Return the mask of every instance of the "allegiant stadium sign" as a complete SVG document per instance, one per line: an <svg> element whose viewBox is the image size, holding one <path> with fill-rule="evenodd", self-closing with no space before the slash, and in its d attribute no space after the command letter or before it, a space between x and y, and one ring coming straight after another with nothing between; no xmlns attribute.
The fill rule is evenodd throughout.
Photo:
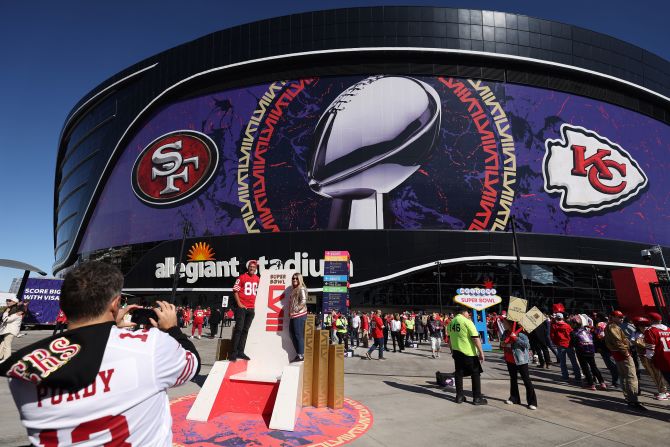
<svg viewBox="0 0 670 447"><path fill-rule="evenodd" d="M155 264L155 279L171 279L177 270L180 278L186 278L187 284L195 284L200 278L235 278L245 271L244 266L240 267L241 261L236 257L232 257L227 260L216 260L214 251L209 244L202 242L197 242L190 248L187 257L187 263L177 262L175 257L165 257L163 261ZM289 259L279 259L262 256L258 258L259 274L266 270L277 270L284 269L296 271L307 277L320 277L324 275L325 260L320 258L311 258L308 252L294 252L294 256ZM350 270L349 277L353 276L353 262L350 261Z"/></svg>

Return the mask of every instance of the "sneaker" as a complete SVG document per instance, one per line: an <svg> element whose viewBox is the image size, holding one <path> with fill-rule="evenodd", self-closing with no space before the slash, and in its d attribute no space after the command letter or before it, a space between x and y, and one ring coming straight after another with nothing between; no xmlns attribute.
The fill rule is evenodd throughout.
<svg viewBox="0 0 670 447"><path fill-rule="evenodd" d="M372 358L369 352L366 352L365 354L365 358L369 360L372 360Z"/></svg>
<svg viewBox="0 0 670 447"><path fill-rule="evenodd" d="M478 398L474 398L472 404L477 406L482 405L487 405L488 403L487 399L483 398L484 397L480 397Z"/></svg>
<svg viewBox="0 0 670 447"><path fill-rule="evenodd" d="M638 411L643 411L641 412L649 411L643 405L638 402L632 403L631 401L629 404L628 402L628 406L631 410Z"/></svg>
<svg viewBox="0 0 670 447"><path fill-rule="evenodd" d="M467 402L467 400L465 396L461 395L457 395L455 398L455 403L459 404L463 402Z"/></svg>
<svg viewBox="0 0 670 447"><path fill-rule="evenodd" d="M503 402L508 405L512 405L515 403L512 400L508 399Z"/></svg>
<svg viewBox="0 0 670 447"><path fill-rule="evenodd" d="M201 339L201 336L199 336L195 337L199 340Z"/></svg>
<svg viewBox="0 0 670 447"><path fill-rule="evenodd" d="M603 391L607 391L607 386L604 382L599 385L599 389Z"/></svg>
<svg viewBox="0 0 670 447"><path fill-rule="evenodd" d="M668 399L669 398L667 393L660 393L653 397L657 400L667 401Z"/></svg>
<svg viewBox="0 0 670 447"><path fill-rule="evenodd" d="M537 410L537 407L534 405L530 405L527 407L531 410Z"/></svg>
<svg viewBox="0 0 670 447"><path fill-rule="evenodd" d="M193 339L195 337L193 335L188 337L189 339Z"/></svg>
<svg viewBox="0 0 670 447"><path fill-rule="evenodd" d="M595 384L591 384L593 385L585 385L584 388L589 390L594 391L596 390L596 388Z"/></svg>
<svg viewBox="0 0 670 447"><path fill-rule="evenodd" d="M387 360L386 359L385 357L381 357L379 358L378 359L378 360L383 361Z"/></svg>

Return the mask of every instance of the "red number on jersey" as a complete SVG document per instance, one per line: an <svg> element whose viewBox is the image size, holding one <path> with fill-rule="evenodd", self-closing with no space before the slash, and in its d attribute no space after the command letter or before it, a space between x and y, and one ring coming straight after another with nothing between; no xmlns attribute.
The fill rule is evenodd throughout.
<svg viewBox="0 0 670 447"><path fill-rule="evenodd" d="M121 414L116 416L107 416L81 424L72 431L71 437L72 443L76 443L89 440L92 434L98 433L109 430L111 436L111 440L103 445L106 447L133 447L126 440L129 436L129 430L126 418ZM58 447L58 435L56 430L47 430L40 432L39 442L45 447Z"/></svg>
<svg viewBox="0 0 670 447"><path fill-rule="evenodd" d="M134 333L120 333L119 338L123 339L128 338L139 339L143 342L147 342L148 334L146 333L142 334Z"/></svg>
<svg viewBox="0 0 670 447"><path fill-rule="evenodd" d="M661 344L662 342L664 352L670 352L670 336L666 336L666 337L661 336L660 339Z"/></svg>

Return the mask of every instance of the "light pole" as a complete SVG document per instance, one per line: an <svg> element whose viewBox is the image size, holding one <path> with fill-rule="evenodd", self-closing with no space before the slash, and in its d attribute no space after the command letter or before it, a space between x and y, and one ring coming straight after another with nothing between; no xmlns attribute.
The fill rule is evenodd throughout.
<svg viewBox="0 0 670 447"><path fill-rule="evenodd" d="M651 254L654 253L660 255L665 272L666 276L666 281L670 281L670 275L668 272L668 268L665 261L662 250L661 245L657 244L645 250L642 250L641 253L642 258L646 260L651 260Z"/></svg>
<svg viewBox="0 0 670 447"><path fill-rule="evenodd" d="M437 276L438 282L438 295L440 310L440 314L443 314L442 291L441 293L441 278L442 274L440 270L440 262L438 261L436 262L437 268L437 273L433 272L433 276Z"/></svg>

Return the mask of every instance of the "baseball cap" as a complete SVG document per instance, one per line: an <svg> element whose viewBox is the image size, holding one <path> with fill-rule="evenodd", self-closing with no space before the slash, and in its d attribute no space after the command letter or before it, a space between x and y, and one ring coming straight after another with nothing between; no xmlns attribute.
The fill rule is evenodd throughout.
<svg viewBox="0 0 670 447"><path fill-rule="evenodd" d="M6 301L18 302L18 299L14 297L10 297L6 298Z"/></svg>
<svg viewBox="0 0 670 447"><path fill-rule="evenodd" d="M662 321L662 316L658 313L654 312L650 312L649 314L648 312L648 318L652 321Z"/></svg>
<svg viewBox="0 0 670 447"><path fill-rule="evenodd" d="M563 313L558 312L554 314L554 317L557 319L563 319L564 317Z"/></svg>
<svg viewBox="0 0 670 447"><path fill-rule="evenodd" d="M612 311L610 315L612 317L623 318L624 316L624 315L621 311L615 310L616 311Z"/></svg>
<svg viewBox="0 0 670 447"><path fill-rule="evenodd" d="M632 322L636 325L642 326L645 325L649 325L650 323L650 319L644 316L637 316L632 318Z"/></svg>

